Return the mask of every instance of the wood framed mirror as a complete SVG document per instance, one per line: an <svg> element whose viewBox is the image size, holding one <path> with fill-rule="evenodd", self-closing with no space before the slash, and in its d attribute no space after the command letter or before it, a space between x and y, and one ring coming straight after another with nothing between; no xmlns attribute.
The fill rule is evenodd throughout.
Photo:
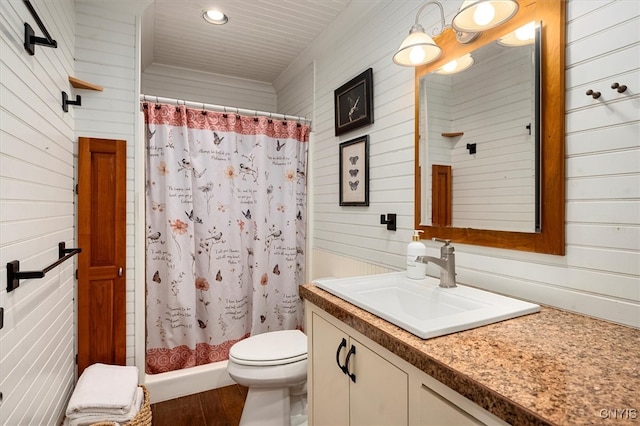
<svg viewBox="0 0 640 426"><path fill-rule="evenodd" d="M464 45L457 41L453 30L449 27L439 36L433 38L444 52L437 61L416 68L415 79L415 197L414 215L415 229L423 231L422 238L429 239L436 237L450 240L456 243L485 246L558 255L565 255L565 171L564 150L565 128L565 0L520 0L518 13L511 20L500 26L482 33L475 41ZM422 76L438 69L449 62L494 41L500 37L521 27L532 21L541 22L542 44L541 48L540 139L540 201L539 206L540 228L535 232L518 232L458 227L442 225L429 226L422 223L422 211L424 192L422 174L431 172L421 167L420 125L420 80Z"/></svg>

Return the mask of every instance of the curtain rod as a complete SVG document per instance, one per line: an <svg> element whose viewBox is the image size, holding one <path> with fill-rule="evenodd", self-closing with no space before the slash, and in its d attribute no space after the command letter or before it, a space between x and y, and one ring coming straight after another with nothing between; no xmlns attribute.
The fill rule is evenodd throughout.
<svg viewBox="0 0 640 426"><path fill-rule="evenodd" d="M304 117L282 114L232 107L204 103L200 103L176 99L140 94L140 100L150 102L170 104L183 105L190 108L206 110L229 113L234 113L249 116L263 116L279 120L291 120L305 122L311 124L311 120Z"/></svg>

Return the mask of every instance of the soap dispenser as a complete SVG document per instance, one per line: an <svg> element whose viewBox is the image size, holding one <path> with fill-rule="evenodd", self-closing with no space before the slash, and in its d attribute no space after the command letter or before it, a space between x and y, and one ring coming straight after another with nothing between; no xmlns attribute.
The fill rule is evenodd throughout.
<svg viewBox="0 0 640 426"><path fill-rule="evenodd" d="M424 231L414 230L414 233L412 237L412 242L408 244L407 251L407 277L414 279L423 279L425 276L427 267L426 263L420 262L416 262L416 258L419 256L427 256L427 251L426 247L421 241L420 234Z"/></svg>

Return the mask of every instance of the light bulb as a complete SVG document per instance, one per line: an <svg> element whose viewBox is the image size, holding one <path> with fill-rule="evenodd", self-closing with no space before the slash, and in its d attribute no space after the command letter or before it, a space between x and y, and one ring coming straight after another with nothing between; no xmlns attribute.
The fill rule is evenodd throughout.
<svg viewBox="0 0 640 426"><path fill-rule="evenodd" d="M424 49L419 46L415 46L411 48L411 49L409 57L411 62L414 64L420 64L424 59L426 55Z"/></svg>
<svg viewBox="0 0 640 426"><path fill-rule="evenodd" d="M215 21L219 21L224 19L224 14L221 12L217 10L210 10L206 12L207 17L212 20Z"/></svg>
<svg viewBox="0 0 640 426"><path fill-rule="evenodd" d="M522 41L531 40L534 38L535 30L535 26L534 22L531 22L526 25L519 28L515 31L515 35L517 39Z"/></svg>
<svg viewBox="0 0 640 426"><path fill-rule="evenodd" d="M222 25L228 22L228 18L223 12L216 10L211 10L203 11L203 18L208 22L212 24L218 25Z"/></svg>
<svg viewBox="0 0 640 426"><path fill-rule="evenodd" d="M451 72L455 70L457 68L458 64L457 60L453 60L443 66L442 69L443 71L447 72Z"/></svg>
<svg viewBox="0 0 640 426"><path fill-rule="evenodd" d="M474 22L478 25L484 26L490 23L494 19L495 15L495 9L489 2L484 2L479 4L473 14Z"/></svg>

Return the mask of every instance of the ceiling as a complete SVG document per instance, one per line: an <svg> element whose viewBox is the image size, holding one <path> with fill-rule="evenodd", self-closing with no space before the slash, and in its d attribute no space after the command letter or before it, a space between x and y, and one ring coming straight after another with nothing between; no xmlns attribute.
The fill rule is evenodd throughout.
<svg viewBox="0 0 640 426"><path fill-rule="evenodd" d="M152 63L179 67L271 83L334 19L346 7L350 0L156 0L146 9L142 24L142 50L143 68ZM205 22L202 16L203 11L212 7L218 8L230 18L226 25L213 25Z"/></svg>

